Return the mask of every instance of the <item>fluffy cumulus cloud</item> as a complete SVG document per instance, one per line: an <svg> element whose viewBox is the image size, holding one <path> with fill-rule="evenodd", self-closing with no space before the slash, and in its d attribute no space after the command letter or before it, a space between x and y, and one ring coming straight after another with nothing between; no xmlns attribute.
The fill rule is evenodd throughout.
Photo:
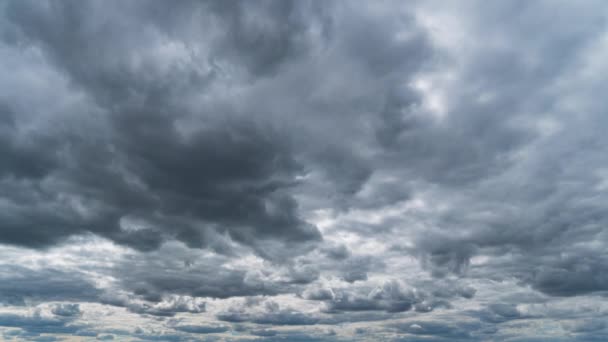
<svg viewBox="0 0 608 342"><path fill-rule="evenodd" d="M605 90L608 84L608 4L603 1L472 1L352 2L330 1L45 1L9 0L0 4L0 340L15 341L602 341L608 339L608 147Z"/></svg>

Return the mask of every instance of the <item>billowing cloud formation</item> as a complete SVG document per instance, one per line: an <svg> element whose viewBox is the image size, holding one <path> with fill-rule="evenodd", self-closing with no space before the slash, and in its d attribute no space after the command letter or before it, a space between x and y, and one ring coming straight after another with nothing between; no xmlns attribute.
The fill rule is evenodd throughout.
<svg viewBox="0 0 608 342"><path fill-rule="evenodd" d="M138 42L115 31L118 27L95 14L100 3L69 3L40 5L14 2L6 5L7 26L27 48L40 49L40 54L62 74L67 86L81 88L86 113L77 112L45 118L48 125L59 126L50 133L45 126L24 134L14 109L7 105L3 128L10 133L7 138L9 160L3 172L10 179L20 180L18 198L10 199L11 216L4 219L6 233L2 238L7 242L40 247L56 242L70 235L90 231L143 250L156 248L165 238L177 238L195 247L206 246L211 230L229 234L233 239L246 243L266 238L297 242L319 239L318 229L298 217L297 204L286 190L292 186L301 168L290 150L290 141L269 124L231 117L229 108L202 107L193 103L198 109L182 108L180 91L166 77L170 76L190 91L202 90L212 85L217 71L190 56L182 75L175 74L181 63L171 59L160 61L146 60L161 57L156 53L138 55L137 49L124 49L122 57L111 53L104 59L97 51L106 50L118 43L114 37L122 36L125 46ZM155 27L149 41L141 41L142 48L163 48L168 30L180 28L178 23L167 23L168 27ZM98 41L68 26L71 21L84 23L106 38ZM143 4L142 11L166 11L161 3ZM199 8L200 15L214 19L212 8ZM198 67L209 68L199 81L193 73ZM150 75L145 79L125 77L129 73ZM110 5L111 13L125 10Z"/></svg>
<svg viewBox="0 0 608 342"><path fill-rule="evenodd" d="M426 2L200 1L10 1L0 4L0 238L0 335L4 340L121 339L176 341L208 340L313 341L603 340L608 336L606 296L608 292L607 224L608 152L606 105L602 95L608 80L608 24L604 2Z"/></svg>

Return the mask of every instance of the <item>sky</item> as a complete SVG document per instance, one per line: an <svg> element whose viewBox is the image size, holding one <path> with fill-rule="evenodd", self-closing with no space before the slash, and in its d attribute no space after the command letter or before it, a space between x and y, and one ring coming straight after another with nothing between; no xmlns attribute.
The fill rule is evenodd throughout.
<svg viewBox="0 0 608 342"><path fill-rule="evenodd" d="M608 341L608 318L608 3L602 0L462 1L319 1L2 0L0 8L0 341L387 341Z"/></svg>

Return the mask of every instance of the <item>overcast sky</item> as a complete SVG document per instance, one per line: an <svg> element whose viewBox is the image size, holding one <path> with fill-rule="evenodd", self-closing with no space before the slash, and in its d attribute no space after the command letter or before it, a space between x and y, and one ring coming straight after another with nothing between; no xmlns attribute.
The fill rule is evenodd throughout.
<svg viewBox="0 0 608 342"><path fill-rule="evenodd" d="M608 3L604 1L229 1L75 1L4 0L0 2L0 339L8 341L521 341L608 341Z"/></svg>

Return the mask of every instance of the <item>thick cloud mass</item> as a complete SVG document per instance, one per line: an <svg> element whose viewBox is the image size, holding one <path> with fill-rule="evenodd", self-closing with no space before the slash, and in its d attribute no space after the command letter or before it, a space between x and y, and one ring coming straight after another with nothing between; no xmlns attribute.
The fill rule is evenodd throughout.
<svg viewBox="0 0 608 342"><path fill-rule="evenodd" d="M268 238L302 242L319 239L317 228L299 218L296 203L287 191L303 168L295 159L288 138L271 124L249 119L231 118L228 108L180 108L180 90L167 77L173 78L191 93L204 90L216 71L211 69L201 76L209 81L191 79L199 63L193 59L181 73L178 61L150 61L163 56L143 51L143 56L133 47L121 51L122 57L110 52L104 59L98 52L120 44L140 43L151 48L170 33L164 31L178 28L178 23L167 23L168 27L156 27L149 41L132 40L116 30L117 26L96 15L97 3L82 4L77 2L39 4L13 2L6 4L7 30L14 31L18 42L9 42L6 47L40 49L41 57L63 74L68 87L81 89L86 111L99 113L62 113L45 118L50 126L27 133L15 122L17 114L7 105L3 127L9 133L6 139L8 162L3 169L4 178L21 180L14 198L9 199L12 211L4 220L3 241L30 246L42 246L54 243L70 235L90 231L143 250L155 248L166 238L177 238L194 247L205 246L209 229L228 233L233 239L253 244L252 240ZM91 34L104 36L98 40L70 26L91 25ZM143 12L164 9L153 8L161 3L144 4ZM129 73L147 75L144 79L127 77ZM114 5L109 9L117 13L124 10ZM238 6L234 11L245 11Z"/></svg>
<svg viewBox="0 0 608 342"><path fill-rule="evenodd" d="M50 1L8 0L0 5L0 340L59 340L260 341L599 341L608 339L608 228L608 138L604 91L608 86L608 7L603 1L561 2L416 1L412 2L264 1Z"/></svg>

